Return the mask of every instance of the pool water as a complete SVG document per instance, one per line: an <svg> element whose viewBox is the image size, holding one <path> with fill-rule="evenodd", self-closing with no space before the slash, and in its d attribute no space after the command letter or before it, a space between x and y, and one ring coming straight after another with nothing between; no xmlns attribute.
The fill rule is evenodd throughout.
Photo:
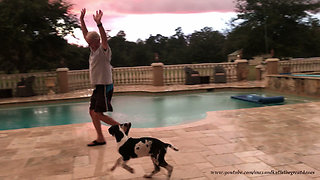
<svg viewBox="0 0 320 180"><path fill-rule="evenodd" d="M320 77L320 75L312 74L295 74L291 76L305 77L318 77L316 78Z"/></svg>
<svg viewBox="0 0 320 180"><path fill-rule="evenodd" d="M211 111L229 110L236 109L259 107L274 105L280 105L278 104L271 104L267 105L248 102L229 98L233 95L255 94L267 96L278 96L282 94L267 93L262 91L225 91L219 92L194 93L173 95L132 95L114 96L112 101L114 112L108 114L120 123L127 122L132 122L133 126L137 128L150 127L162 127L186 123L199 120L206 117L206 112ZM81 123L91 122L88 111L89 103L87 100L82 102L29 106L0 109L0 130L27 128L45 126L63 125ZM292 104L316 101L315 99L292 96L285 96L285 102L280 104Z"/></svg>

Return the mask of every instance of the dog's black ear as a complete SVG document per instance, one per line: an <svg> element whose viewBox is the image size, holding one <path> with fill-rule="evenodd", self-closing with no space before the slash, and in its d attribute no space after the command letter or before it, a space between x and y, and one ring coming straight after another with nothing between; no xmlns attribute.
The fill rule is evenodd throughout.
<svg viewBox="0 0 320 180"><path fill-rule="evenodd" d="M131 122L127 122L129 123L125 123L126 130L125 133L128 137L128 135L129 131L131 127Z"/></svg>
<svg viewBox="0 0 320 180"><path fill-rule="evenodd" d="M109 133L110 134L115 137L117 142L120 142L121 140L124 136L122 132L121 132L119 128L121 127L118 125L114 125L112 126L108 129Z"/></svg>
<svg viewBox="0 0 320 180"><path fill-rule="evenodd" d="M120 142L124 136L123 132L122 132L118 129L119 130L115 132L115 137L117 142Z"/></svg>
<svg viewBox="0 0 320 180"><path fill-rule="evenodd" d="M114 136L116 132L117 125L115 125L111 126L108 130L110 135Z"/></svg>

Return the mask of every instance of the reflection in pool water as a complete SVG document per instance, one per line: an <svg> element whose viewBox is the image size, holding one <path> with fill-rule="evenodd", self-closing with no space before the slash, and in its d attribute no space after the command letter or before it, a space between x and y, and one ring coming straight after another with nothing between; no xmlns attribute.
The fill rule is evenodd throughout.
<svg viewBox="0 0 320 180"><path fill-rule="evenodd" d="M256 91L225 91L223 92L193 93L189 94L151 96L151 95L142 96L138 95L114 96L113 100L114 112L108 114L121 123L124 122L132 122L133 127L161 127L180 124L194 121L202 119L206 117L206 112L211 111L227 110L245 108L261 107L267 105L258 104L232 99L230 97L231 95L252 94L252 93L269 96L279 96L279 94L273 94ZM0 109L0 130L14 129L47 126L71 124L80 123L91 122L88 111L89 101L82 102L44 105L20 107ZM285 96L286 100L283 104L291 104L305 102L312 102L308 99L294 96Z"/></svg>

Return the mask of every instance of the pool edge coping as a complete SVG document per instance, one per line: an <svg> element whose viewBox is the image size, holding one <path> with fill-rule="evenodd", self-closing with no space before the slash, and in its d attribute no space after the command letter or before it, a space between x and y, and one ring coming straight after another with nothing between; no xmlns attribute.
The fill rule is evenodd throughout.
<svg viewBox="0 0 320 180"><path fill-rule="evenodd" d="M133 91L135 90L123 91L116 91L115 90L114 95L130 95L149 94L153 94L157 95L164 94L181 94L187 92L209 92L217 90L230 90L234 89L238 90L259 89L265 89L265 87L261 86L244 87L234 86L229 86L227 87L195 87L191 89L187 89L167 90L161 90L157 91L147 90L141 90ZM13 107L27 104L30 105L37 105L47 103L57 103L62 102L79 101L87 99L89 99L91 94L87 96L73 97L55 98L51 98L53 99L47 98L34 100L32 99L25 99L21 101L22 97L20 100L7 102L0 102L0 108ZM37 97L45 97L49 95L47 95L41 95ZM33 98L31 97L26 97L29 98Z"/></svg>

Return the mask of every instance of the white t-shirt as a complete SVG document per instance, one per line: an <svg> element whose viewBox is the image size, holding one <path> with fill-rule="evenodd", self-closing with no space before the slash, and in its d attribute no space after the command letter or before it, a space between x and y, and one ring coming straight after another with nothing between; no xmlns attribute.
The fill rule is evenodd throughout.
<svg viewBox="0 0 320 180"><path fill-rule="evenodd" d="M95 51L94 52L91 50L89 58L89 68L91 84L93 85L97 85L98 84L103 85L112 84L112 67L110 63L111 61L111 50L109 46L105 51L101 43L99 48Z"/></svg>

